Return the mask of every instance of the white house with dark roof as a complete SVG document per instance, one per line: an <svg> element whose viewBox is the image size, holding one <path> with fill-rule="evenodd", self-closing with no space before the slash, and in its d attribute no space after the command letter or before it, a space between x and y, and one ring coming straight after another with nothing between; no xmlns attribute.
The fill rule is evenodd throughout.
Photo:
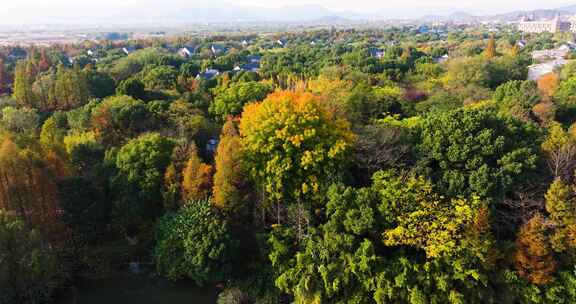
<svg viewBox="0 0 576 304"><path fill-rule="evenodd" d="M260 71L260 64L258 63L247 63L249 64L237 65L234 69L234 71L238 72L241 71L245 71L256 72L256 73Z"/></svg>
<svg viewBox="0 0 576 304"><path fill-rule="evenodd" d="M436 57L434 58L434 62L438 64L442 64L446 62L450 59L450 56L448 54L444 54L443 56Z"/></svg>
<svg viewBox="0 0 576 304"><path fill-rule="evenodd" d="M377 48L370 48L369 51L371 57L382 59L385 55L385 51L381 49Z"/></svg>
<svg viewBox="0 0 576 304"><path fill-rule="evenodd" d="M132 53L137 50L135 48L131 46L126 46L128 47L123 47L122 50L126 55L128 55Z"/></svg>
<svg viewBox="0 0 576 304"><path fill-rule="evenodd" d="M198 74L196 77L196 79L201 79L210 80L219 75L220 75L220 71L216 69L207 69L207 70L203 72Z"/></svg>
<svg viewBox="0 0 576 304"><path fill-rule="evenodd" d="M260 63L261 59L261 56L259 55L250 55L246 57L246 60L250 63Z"/></svg>
<svg viewBox="0 0 576 304"><path fill-rule="evenodd" d="M518 47L522 49L526 47L527 46L527 42L524 40L519 40L516 44Z"/></svg>
<svg viewBox="0 0 576 304"><path fill-rule="evenodd" d="M215 56L220 55L226 52L226 48L223 46L215 44L213 44L210 49L213 55Z"/></svg>
<svg viewBox="0 0 576 304"><path fill-rule="evenodd" d="M180 48L177 53L183 58L188 58L193 56L196 52L196 47L192 46L185 46L181 48Z"/></svg>

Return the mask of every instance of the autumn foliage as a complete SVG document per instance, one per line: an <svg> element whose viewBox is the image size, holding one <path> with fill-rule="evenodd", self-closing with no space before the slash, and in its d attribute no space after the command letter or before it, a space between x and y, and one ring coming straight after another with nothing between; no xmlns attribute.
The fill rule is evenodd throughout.
<svg viewBox="0 0 576 304"><path fill-rule="evenodd" d="M518 235L517 244L517 250L514 257L517 270L520 276L525 278L534 284L540 285L548 283L552 281L554 272L556 268L556 262L549 244L548 234L548 230L545 219L540 215L536 215L532 219L522 226Z"/></svg>
<svg viewBox="0 0 576 304"><path fill-rule="evenodd" d="M242 146L241 139L232 119L230 119L224 124L215 158L215 163L216 171L214 177L214 184L213 193L214 197L213 202L215 206L222 210L230 211L240 206L245 198L248 178L242 165Z"/></svg>
<svg viewBox="0 0 576 304"><path fill-rule="evenodd" d="M198 155L196 147L193 145L190 151L190 155L182 174L183 177L182 182L182 198L184 202L195 200L203 199L210 196L210 192L212 187L213 166L203 163Z"/></svg>
<svg viewBox="0 0 576 304"><path fill-rule="evenodd" d="M20 149L11 139L7 138L2 143L0 147L0 209L17 213L28 227L32 227L42 232L44 236L54 241L64 237L64 228L60 219L58 190L56 182L64 174L61 161L55 154L50 154L47 158L43 159L29 149Z"/></svg>
<svg viewBox="0 0 576 304"><path fill-rule="evenodd" d="M542 94L544 98L549 100L550 97L553 96L557 89L559 84L559 78L557 74L555 73L550 73L541 77L538 81L538 87Z"/></svg>
<svg viewBox="0 0 576 304"><path fill-rule="evenodd" d="M240 133L242 137L242 142L248 158L253 162L252 174L264 182L266 191L274 201L283 201L301 198L308 195L319 193L321 184L335 176L351 146L354 137L349 128L349 124L344 120L336 118L333 113L326 108L314 94L298 91L278 91L269 95L263 102L250 104L245 107L240 125Z"/></svg>

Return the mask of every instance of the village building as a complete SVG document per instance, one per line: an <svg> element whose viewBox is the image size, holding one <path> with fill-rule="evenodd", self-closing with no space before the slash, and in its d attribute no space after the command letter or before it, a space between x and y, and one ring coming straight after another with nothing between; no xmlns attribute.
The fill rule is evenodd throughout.
<svg viewBox="0 0 576 304"><path fill-rule="evenodd" d="M571 51L570 47L566 45L562 45L561 47L554 49L532 51L531 55L534 60L539 61L550 59L562 59L566 57Z"/></svg>
<svg viewBox="0 0 576 304"><path fill-rule="evenodd" d="M249 64L237 65L234 69L234 71L238 71L236 72L242 71L259 72L260 68L260 64L258 63L247 63Z"/></svg>
<svg viewBox="0 0 576 304"><path fill-rule="evenodd" d="M447 54L442 55L444 56L435 57L434 60L435 63L440 64L446 63L450 58L451 57Z"/></svg>
<svg viewBox="0 0 576 304"><path fill-rule="evenodd" d="M214 78L219 75L220 75L220 71L216 69L207 69L206 71L199 73L196 77L196 79L199 79L210 80Z"/></svg>
<svg viewBox="0 0 576 304"><path fill-rule="evenodd" d="M556 71L565 65L574 60L557 59L543 63L537 64L532 65L528 67L528 79L533 81L537 81L543 76L547 74L552 73Z"/></svg>
<svg viewBox="0 0 576 304"><path fill-rule="evenodd" d="M126 55L128 55L132 53L136 50L134 47L128 46L127 47L123 47L122 50Z"/></svg>
<svg viewBox="0 0 576 304"><path fill-rule="evenodd" d="M185 46L181 48L177 52L179 56L180 56L183 58L188 58L193 56L196 52L196 47L192 46Z"/></svg>
<svg viewBox="0 0 576 304"><path fill-rule="evenodd" d="M216 56L224 54L226 52L226 48L225 47L220 45L215 44L213 45L212 45L210 49L213 55Z"/></svg>
<svg viewBox="0 0 576 304"><path fill-rule="evenodd" d="M370 48L369 50L370 56L376 58L380 59L384 57L385 55L385 51L381 49L377 48Z"/></svg>
<svg viewBox="0 0 576 304"><path fill-rule="evenodd" d="M523 17L518 23L518 30L522 32L529 33L543 33L547 32L549 33L566 32L571 31L574 27L574 23L567 21L563 20L558 16L557 16L551 20L533 20L527 17Z"/></svg>

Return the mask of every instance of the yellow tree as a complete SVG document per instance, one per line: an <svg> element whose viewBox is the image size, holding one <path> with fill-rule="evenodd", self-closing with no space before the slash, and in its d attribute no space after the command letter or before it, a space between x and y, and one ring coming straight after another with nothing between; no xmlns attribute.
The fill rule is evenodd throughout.
<svg viewBox="0 0 576 304"><path fill-rule="evenodd" d="M488 43L486 48L484 51L484 56L486 60L490 60L496 56L496 48L494 35L491 35L488 41Z"/></svg>
<svg viewBox="0 0 576 304"><path fill-rule="evenodd" d="M546 159L548 166L555 177L562 177L570 174L573 170L576 164L576 141L571 133L567 131L565 131L561 124L553 121L549 126L548 131L548 135L541 146L547 157Z"/></svg>
<svg viewBox="0 0 576 304"><path fill-rule="evenodd" d="M317 96L299 91L278 91L269 95L263 102L250 104L245 106L240 125L243 149L250 164L252 174L260 183L271 202L277 203L277 219L280 223L280 204L298 203L298 225L300 229L303 217L302 204L304 200L316 198L323 185L337 178L354 138L347 121L337 117L322 104Z"/></svg>
<svg viewBox="0 0 576 304"><path fill-rule="evenodd" d="M233 120L229 118L223 127L218 147L215 158L215 163L216 171L214 177L214 182L213 193L214 197L213 202L216 207L229 212L238 208L245 200L244 193L247 186L247 178L242 165L242 145L240 137Z"/></svg>
<svg viewBox="0 0 576 304"><path fill-rule="evenodd" d="M572 198L573 194L569 186L564 183L561 179L557 178L551 185L545 196L546 200L546 210L549 214L549 218L553 225L553 229L551 237L551 243L554 250L561 253L576 247L576 218L574 201Z"/></svg>

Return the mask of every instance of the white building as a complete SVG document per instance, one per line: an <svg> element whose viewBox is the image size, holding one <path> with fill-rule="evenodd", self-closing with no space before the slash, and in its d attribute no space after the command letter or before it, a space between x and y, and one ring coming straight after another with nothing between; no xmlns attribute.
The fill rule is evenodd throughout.
<svg viewBox="0 0 576 304"><path fill-rule="evenodd" d="M528 79L533 81L537 81L543 76L550 73L554 72L561 67L572 61L573 60L557 59L555 60L539 64L532 65L528 67Z"/></svg>
<svg viewBox="0 0 576 304"><path fill-rule="evenodd" d="M524 17L518 22L518 30L523 32L530 33L542 33L547 32L551 33L562 32L566 32L571 31L573 26L576 31L576 26L573 22L561 20L559 16L557 16L551 20L545 20L535 21L528 18Z"/></svg>
<svg viewBox="0 0 576 304"><path fill-rule="evenodd" d="M560 47L560 48L548 50L544 50L534 51L531 54L532 58L537 61L541 61L549 59L559 59L563 58L569 54L570 53L570 49L565 47Z"/></svg>

